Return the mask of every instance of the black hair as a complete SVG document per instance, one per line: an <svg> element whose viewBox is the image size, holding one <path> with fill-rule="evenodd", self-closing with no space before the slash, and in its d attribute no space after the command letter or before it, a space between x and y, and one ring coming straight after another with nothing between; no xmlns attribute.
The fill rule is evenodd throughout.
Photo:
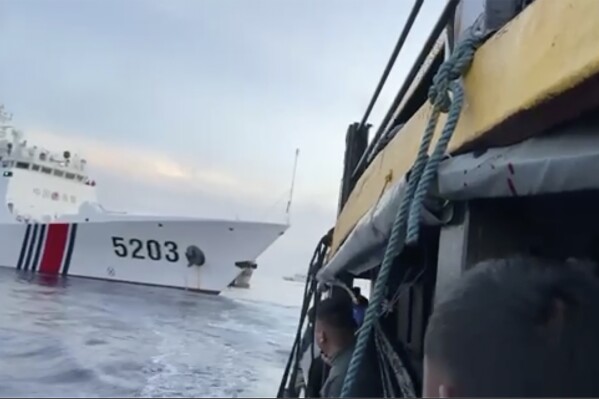
<svg viewBox="0 0 599 399"><path fill-rule="evenodd" d="M318 305L316 312L316 320L318 320L330 327L340 331L349 332L353 333L357 327L356 323L353 316L353 310L351 302L345 298L338 296L323 299Z"/></svg>
<svg viewBox="0 0 599 399"><path fill-rule="evenodd" d="M368 306L369 302L368 299L361 294L361 288L356 286L352 288L353 293L356 298L358 306L359 305L364 306Z"/></svg>
<svg viewBox="0 0 599 399"><path fill-rule="evenodd" d="M486 396L505 397L592 397L599 396L599 294L598 279L572 262L562 262L533 258L519 258L486 261L466 272L437 304L429 320L425 340L425 353L428 360L443 368L455 385L458 395L464 397L482 397Z"/></svg>

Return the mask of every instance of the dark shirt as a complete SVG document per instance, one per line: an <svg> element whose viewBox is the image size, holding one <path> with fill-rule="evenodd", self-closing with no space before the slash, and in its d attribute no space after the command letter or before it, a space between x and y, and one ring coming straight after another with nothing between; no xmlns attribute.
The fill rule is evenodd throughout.
<svg viewBox="0 0 599 399"><path fill-rule="evenodd" d="M320 356L312 360L308 374L308 382L306 388L306 398L319 398L326 374L329 367Z"/></svg>
<svg viewBox="0 0 599 399"><path fill-rule="evenodd" d="M367 298L361 295L360 295L356 297L357 303L353 304L353 310L354 318L359 328L362 325L367 307L368 307L369 302Z"/></svg>
<svg viewBox="0 0 599 399"><path fill-rule="evenodd" d="M327 380L325 381L321 390L321 397L336 398L340 397L345 377L350 363L354 348L352 344L352 346L341 352L331 359L331 368ZM380 384L381 379L378 373L378 367L376 367L376 361L372 366L370 363L370 357L366 356L363 361L352 389L352 397L382 397L382 390Z"/></svg>
<svg viewBox="0 0 599 399"><path fill-rule="evenodd" d="M353 309L353 314L354 318L359 328L362 324L365 316L366 308L365 306L359 305L355 305Z"/></svg>

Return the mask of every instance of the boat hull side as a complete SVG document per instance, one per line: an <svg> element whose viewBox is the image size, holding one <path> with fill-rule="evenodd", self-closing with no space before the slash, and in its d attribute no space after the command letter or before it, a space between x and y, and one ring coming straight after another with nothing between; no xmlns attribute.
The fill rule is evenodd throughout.
<svg viewBox="0 0 599 399"><path fill-rule="evenodd" d="M0 255L0 265L23 271L52 275L74 276L158 286L176 287L202 292L219 293L235 280L243 271L235 263L253 261L288 228L283 225L264 223L225 221L163 221L158 221L27 224L0 224L0 239L5 248ZM200 249L205 259L204 264L190 266L185 252L190 245Z"/></svg>

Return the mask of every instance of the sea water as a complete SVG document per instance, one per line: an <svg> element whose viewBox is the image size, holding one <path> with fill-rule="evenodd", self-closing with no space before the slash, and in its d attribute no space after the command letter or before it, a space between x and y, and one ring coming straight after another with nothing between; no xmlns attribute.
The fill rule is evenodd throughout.
<svg viewBox="0 0 599 399"><path fill-rule="evenodd" d="M296 329L303 285L278 279L265 281L254 275L251 289L225 292L222 296L209 296L179 290L73 278L65 279L50 279L29 275L17 275L14 270L0 269L0 396L41 397L269 397L275 396Z"/></svg>

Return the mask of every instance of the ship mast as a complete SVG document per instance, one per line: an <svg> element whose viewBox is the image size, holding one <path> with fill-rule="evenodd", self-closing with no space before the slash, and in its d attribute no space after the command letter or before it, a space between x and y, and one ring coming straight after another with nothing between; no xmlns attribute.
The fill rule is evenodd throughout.
<svg viewBox="0 0 599 399"><path fill-rule="evenodd" d="M291 184L289 194L289 198L287 203L286 212L286 219L287 217L286 223L288 227L290 224L290 212L294 191L295 181L299 155L300 150L296 147L292 177Z"/></svg>

